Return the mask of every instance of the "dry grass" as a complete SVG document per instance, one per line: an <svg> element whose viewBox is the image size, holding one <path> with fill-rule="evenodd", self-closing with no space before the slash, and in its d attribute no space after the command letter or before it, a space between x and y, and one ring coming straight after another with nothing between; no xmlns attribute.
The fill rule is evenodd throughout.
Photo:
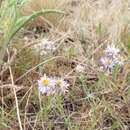
<svg viewBox="0 0 130 130"><path fill-rule="evenodd" d="M65 1L63 0L64 1L58 0L37 0L39 1L31 0L32 1L29 0L27 4L23 7L21 11L23 15L29 15L33 13L33 12L40 11L46 9L59 9L63 10L63 8ZM53 26L53 25L57 25L62 17L64 16L62 14L61 16L58 14L51 14L47 15L43 17L41 16L37 18L33 21L32 26L41 26L45 24L46 22Z"/></svg>
<svg viewBox="0 0 130 130"><path fill-rule="evenodd" d="M108 45L112 43L119 47L126 59L129 59L130 51L128 47L130 38L129 34L130 30L129 24L130 20L129 15L130 15L129 4L126 0L62 0L33 0L28 2L22 10L23 15L28 15L35 11L48 8L62 9L66 12L65 17L53 14L36 19L31 26L35 31L27 28L16 37L13 41L15 43L10 47L16 48L17 53L10 52L6 57L7 63L3 68L7 68L2 73L0 78L0 130L13 130L17 129L30 130L130 130L130 82L129 78L130 74L129 60L122 73L120 73L114 78L111 76L107 76L99 70L98 59L102 54L102 50ZM50 76L59 76L64 77L70 83L69 92L63 97L58 96L52 97L41 96L39 97L37 89L37 80L45 73ZM55 42L57 49L55 53L43 56L40 56L35 50L34 45L38 44L44 37ZM85 67L85 71L82 73L76 73L75 69L77 64L81 64ZM43 25L46 19L51 26L47 26L47 32L45 25ZM11 57L14 57L10 64L9 64ZM36 26L42 26L41 28L36 28Z"/></svg>

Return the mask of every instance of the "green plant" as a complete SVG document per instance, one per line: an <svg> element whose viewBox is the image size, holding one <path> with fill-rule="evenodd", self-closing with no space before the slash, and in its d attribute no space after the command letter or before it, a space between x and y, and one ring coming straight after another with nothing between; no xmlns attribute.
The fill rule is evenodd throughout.
<svg viewBox="0 0 130 130"><path fill-rule="evenodd" d="M50 13L58 13L63 14L64 12L59 10L53 9L46 9L41 11L33 12L31 15L27 16L22 16L20 12L20 8L25 4L26 4L26 0L6 0L4 1L3 1L1 6L0 13L1 14L0 19L1 23L0 25L0 29L3 34L3 35L0 41L0 59L2 60L5 54L6 50L6 49L11 42L12 38L16 35L18 31L24 27L24 25L25 25L32 20L37 17L42 15L46 15Z"/></svg>

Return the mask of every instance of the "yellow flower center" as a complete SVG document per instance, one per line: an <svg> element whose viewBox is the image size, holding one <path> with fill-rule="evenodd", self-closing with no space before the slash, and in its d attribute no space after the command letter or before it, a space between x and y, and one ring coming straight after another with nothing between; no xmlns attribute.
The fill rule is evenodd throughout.
<svg viewBox="0 0 130 130"><path fill-rule="evenodd" d="M61 81L57 81L56 84L57 87L61 87Z"/></svg>
<svg viewBox="0 0 130 130"><path fill-rule="evenodd" d="M105 62L106 65L109 65L110 63L109 59L108 61L107 59Z"/></svg>
<svg viewBox="0 0 130 130"><path fill-rule="evenodd" d="M48 79L44 79L43 81L42 79L42 83L45 87L46 86L49 84L49 80Z"/></svg>

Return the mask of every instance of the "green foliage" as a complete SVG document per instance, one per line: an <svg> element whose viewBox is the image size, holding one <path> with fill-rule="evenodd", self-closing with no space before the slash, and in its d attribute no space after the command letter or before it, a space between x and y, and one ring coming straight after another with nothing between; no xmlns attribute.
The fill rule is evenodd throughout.
<svg viewBox="0 0 130 130"><path fill-rule="evenodd" d="M120 66L118 65L116 65L113 70L112 75L113 80L115 81L119 72L120 68Z"/></svg>
<svg viewBox="0 0 130 130"><path fill-rule="evenodd" d="M29 22L35 18L42 15L46 15L50 13L63 13L63 11L55 10L56 9L51 10L53 9L48 9L36 12L35 12L29 16L22 16L20 13L20 8L25 2L25 0L24 1L20 1L20 3L18 0L7 0L3 1L0 11L1 17L0 16L1 25L0 23L0 28L4 35L1 41L0 46L0 59L3 59L3 57L5 53L6 49L8 45L12 39L20 29L21 29ZM19 4L17 3L19 2Z"/></svg>
<svg viewBox="0 0 130 130"><path fill-rule="evenodd" d="M129 50L130 48L130 34L128 37L128 43L127 46Z"/></svg>

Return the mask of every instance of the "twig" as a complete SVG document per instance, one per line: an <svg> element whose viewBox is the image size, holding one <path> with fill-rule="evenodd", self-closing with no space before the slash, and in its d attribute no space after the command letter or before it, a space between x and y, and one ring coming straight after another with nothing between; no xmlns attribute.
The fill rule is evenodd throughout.
<svg viewBox="0 0 130 130"><path fill-rule="evenodd" d="M18 101L16 93L15 87L13 87L14 97L15 95L15 101L17 113L17 116L19 124L20 130L23 130L22 127L20 116L19 108L18 103ZM12 85L14 85L14 82L12 72L10 65L9 68L10 74Z"/></svg>
<svg viewBox="0 0 130 130"><path fill-rule="evenodd" d="M27 109L30 98L32 91L32 85L29 90L30 92L28 96L28 97L25 107L24 120L24 130L26 130L26 124L27 116L26 118L27 113Z"/></svg>
<svg viewBox="0 0 130 130"><path fill-rule="evenodd" d="M13 90L15 98L15 102L16 106L17 116L19 124L20 130L23 130L21 121L20 116L19 108L18 101L15 88L14 86L15 86L12 72L11 66L9 64L9 69L11 81L13 88ZM8 57L8 63L10 60L9 51L7 49Z"/></svg>

